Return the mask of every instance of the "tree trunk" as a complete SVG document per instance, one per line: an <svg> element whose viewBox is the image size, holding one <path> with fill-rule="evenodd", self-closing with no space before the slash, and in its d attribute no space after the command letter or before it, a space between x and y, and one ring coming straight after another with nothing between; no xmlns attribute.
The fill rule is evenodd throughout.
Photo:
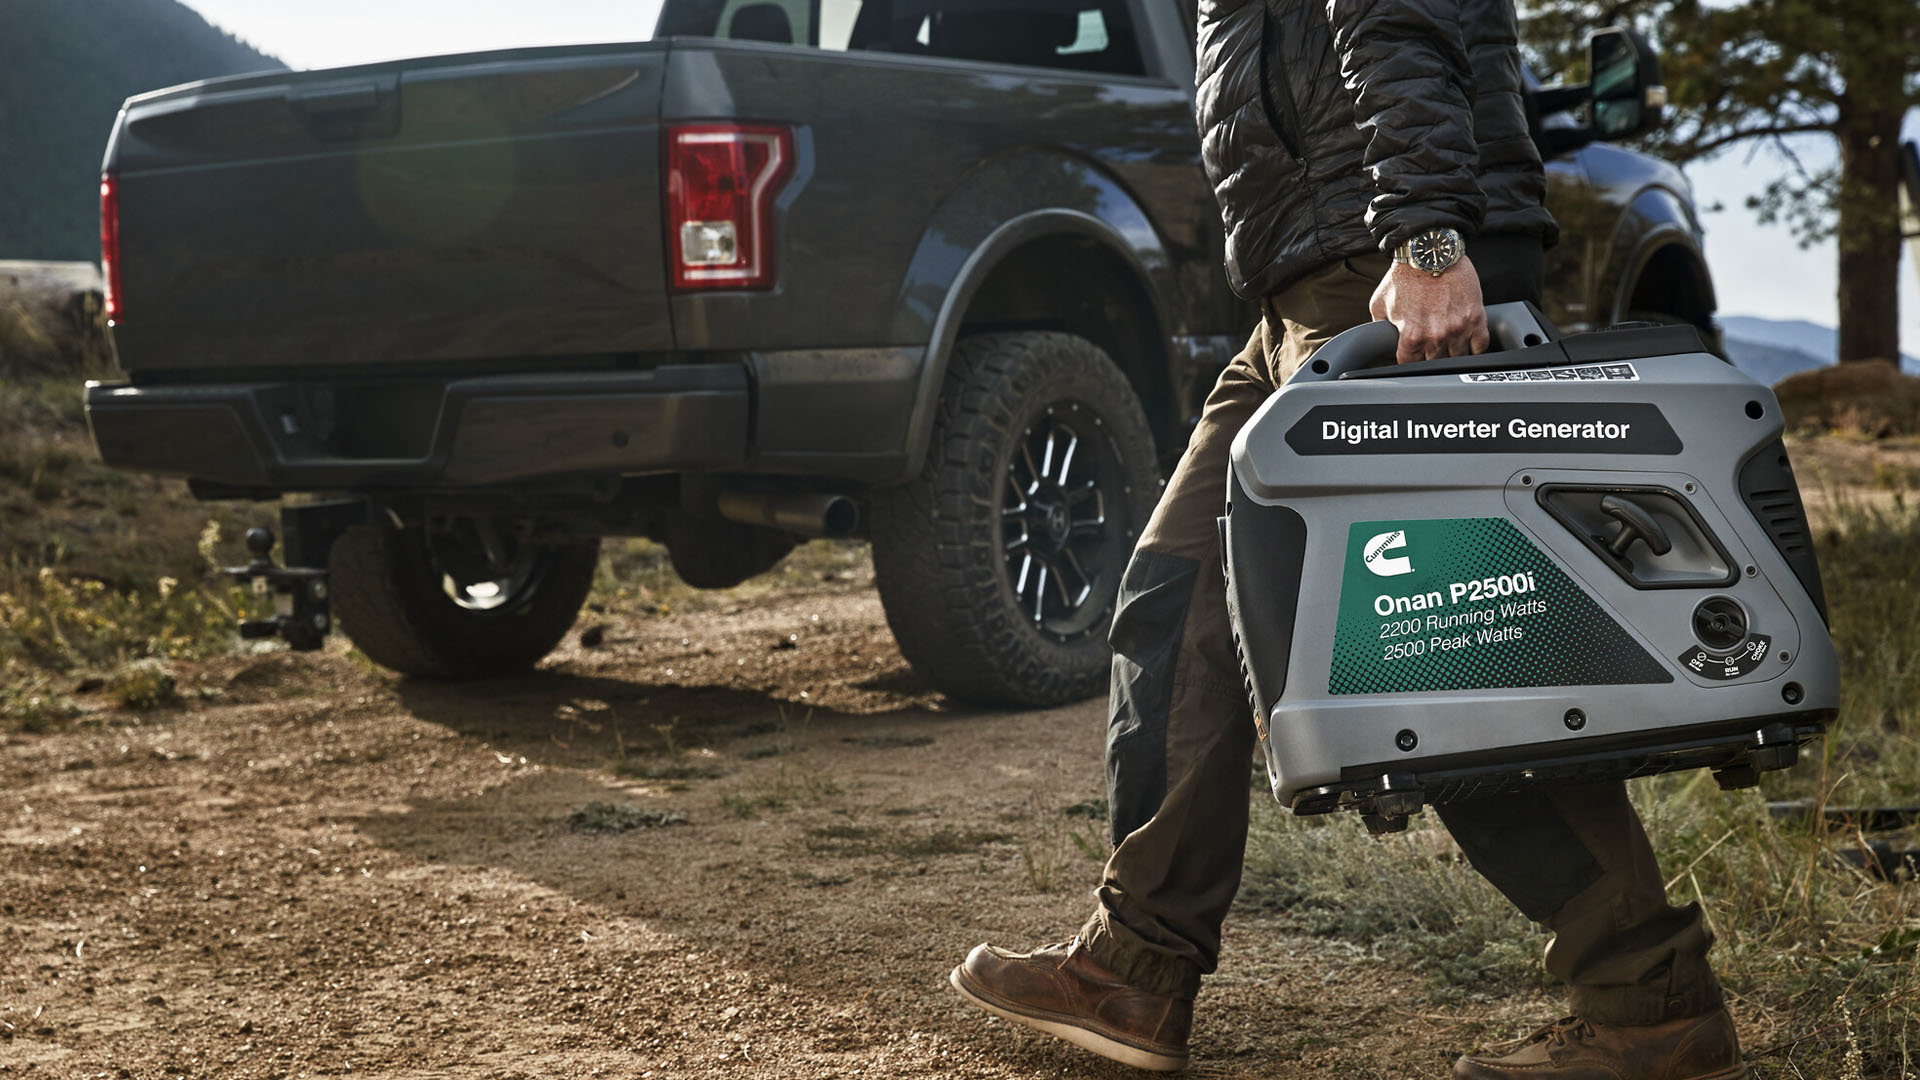
<svg viewBox="0 0 1920 1080"><path fill-rule="evenodd" d="M1840 154L1841 174L1837 224L1838 274L1839 361L1881 361L1899 363L1897 275L1901 246L1898 218L1898 152L1902 110L1887 103L1899 101L1897 83L1889 95L1850 92L1842 98L1836 131Z"/></svg>

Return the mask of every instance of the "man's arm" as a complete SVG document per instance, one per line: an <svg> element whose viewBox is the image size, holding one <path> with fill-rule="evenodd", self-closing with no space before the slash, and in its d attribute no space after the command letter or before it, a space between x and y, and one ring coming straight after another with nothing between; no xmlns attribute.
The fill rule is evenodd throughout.
<svg viewBox="0 0 1920 1080"><path fill-rule="evenodd" d="M1365 219L1381 250L1390 252L1423 231L1446 227L1471 236L1484 219L1484 197L1477 182L1478 146L1474 136L1471 99L1472 69L1461 33L1459 0L1327 0L1327 12L1346 85L1356 101L1356 122L1369 139L1363 163L1376 189ZM1464 257L1439 277L1395 262L1373 297L1372 314L1392 321L1400 330L1399 362L1485 351L1488 338L1477 273Z"/></svg>

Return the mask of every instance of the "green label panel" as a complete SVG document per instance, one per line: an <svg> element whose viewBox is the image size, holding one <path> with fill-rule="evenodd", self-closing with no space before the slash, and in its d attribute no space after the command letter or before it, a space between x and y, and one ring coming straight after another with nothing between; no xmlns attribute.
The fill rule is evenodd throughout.
<svg viewBox="0 0 1920 1080"><path fill-rule="evenodd" d="M1351 526L1343 573L1329 688L1334 695L1525 687L1668 683L1673 676L1547 557L1504 518L1356 522Z"/></svg>

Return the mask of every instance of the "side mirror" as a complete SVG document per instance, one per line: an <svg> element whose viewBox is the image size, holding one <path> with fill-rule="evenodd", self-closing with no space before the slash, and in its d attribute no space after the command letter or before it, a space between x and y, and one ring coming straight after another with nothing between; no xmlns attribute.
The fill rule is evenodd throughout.
<svg viewBox="0 0 1920 1080"><path fill-rule="evenodd" d="M1599 141L1626 138L1649 131L1663 123L1666 98L1658 57L1645 38L1626 27L1612 27L1592 32L1588 39L1590 82L1542 87L1532 92L1531 110L1535 141L1546 158ZM1574 117L1584 111L1585 124Z"/></svg>
<svg viewBox="0 0 1920 1080"><path fill-rule="evenodd" d="M1667 97L1657 56L1644 37L1622 26L1595 31L1588 39L1591 101L1591 128L1596 139L1605 140L1639 135L1660 125Z"/></svg>

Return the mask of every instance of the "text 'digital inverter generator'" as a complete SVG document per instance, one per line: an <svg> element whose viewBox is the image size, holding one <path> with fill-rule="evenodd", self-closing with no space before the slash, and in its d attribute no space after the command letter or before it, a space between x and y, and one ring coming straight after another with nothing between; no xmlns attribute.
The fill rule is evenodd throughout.
<svg viewBox="0 0 1920 1080"><path fill-rule="evenodd" d="M1398 827L1423 806L1527 787L1709 767L1725 788L1753 785L1761 771L1789 767L1838 709L1838 672L1808 525L1782 440L1783 422L1774 394L1706 350L1692 326L1646 326L1559 337L1529 304L1489 307L1495 352L1394 366L1395 330L1381 321L1338 335L1256 413L1234 441L1223 534L1233 626L1275 796L1299 814L1358 809L1376 831Z"/></svg>

